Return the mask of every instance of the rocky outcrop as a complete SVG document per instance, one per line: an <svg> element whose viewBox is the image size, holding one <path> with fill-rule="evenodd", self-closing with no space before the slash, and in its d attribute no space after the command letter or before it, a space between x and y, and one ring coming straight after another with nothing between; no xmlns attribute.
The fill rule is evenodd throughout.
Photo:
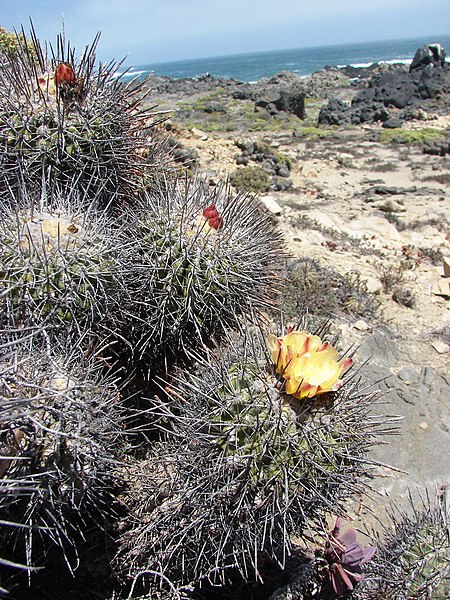
<svg viewBox="0 0 450 600"><path fill-rule="evenodd" d="M445 61L445 50L438 44L431 44L418 50L409 70L403 65L392 65L371 77L368 81L367 87L363 89L353 98L351 106L332 100L320 111L319 124L340 124L351 123L358 124L368 122L388 122L387 127L402 124L397 121L392 122L391 118L402 119L407 118L411 108L416 108L430 102L441 103L443 110L447 111L450 97L450 67Z"/></svg>
<svg viewBox="0 0 450 600"><path fill-rule="evenodd" d="M435 67L444 67L446 54L445 50L441 44L437 43L424 45L418 49L410 66L410 71L430 65L430 64Z"/></svg>
<svg viewBox="0 0 450 600"><path fill-rule="evenodd" d="M158 76L154 75L149 78L149 86L154 94L162 94L188 96L200 93L206 93L211 92L220 88L233 90L241 87L245 87L246 84L238 80L216 77L206 74L200 77L173 79L166 76Z"/></svg>
<svg viewBox="0 0 450 600"><path fill-rule="evenodd" d="M337 125L344 125L352 123L352 107L347 103L338 99L332 99L322 107L319 113L318 121L320 124Z"/></svg>
<svg viewBox="0 0 450 600"><path fill-rule="evenodd" d="M273 149L268 144L249 140L245 141L240 141L236 142L237 147L241 150L241 154L236 157L236 162L238 165L247 166L251 163L256 163L270 178L272 189L280 191L287 190L292 186L292 182L289 178L291 169L291 162L287 157Z"/></svg>

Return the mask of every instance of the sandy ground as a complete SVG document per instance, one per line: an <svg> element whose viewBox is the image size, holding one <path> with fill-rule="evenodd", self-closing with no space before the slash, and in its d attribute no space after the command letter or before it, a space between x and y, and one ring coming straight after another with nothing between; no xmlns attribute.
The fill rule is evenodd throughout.
<svg viewBox="0 0 450 600"><path fill-rule="evenodd" d="M380 458L409 473L393 473L381 468L375 487L385 498L374 501L365 498L365 505L382 515L388 499L406 498L405 486L432 486L450 480L450 471L445 457L450 449L448 428L448 402L450 398L450 306L448 290L442 259L432 261L418 250L423 248L430 257L436 251L450 257L450 158L424 155L420 146L384 144L369 140L379 126L368 125L358 129L342 130L337 137L314 140L296 140L288 133L258 133L235 136L231 134L203 134L199 131L183 133L183 145L198 150L200 171L215 180L224 179L237 168L235 158L239 152L234 142L236 138L264 140L291 158L293 188L285 192L270 192L261 196L261 200L273 211L284 236L287 252L296 257L309 257L342 274L357 272L380 302L376 319L349 319L336 324L344 346L364 344L380 324L389 328L396 340L396 360L385 369L394 376L405 369L431 368L444 377L444 393L437 399L438 405L429 412L419 405L405 408L403 434L391 439L389 447L380 453ZM415 303L410 307L393 300L392 289L386 290L386 282L411 291ZM428 126L444 129L450 127L450 116L437 119L430 123L414 122L407 124L410 129ZM398 193L378 194L375 186L394 187ZM444 183L430 179L437 174L447 174Z"/></svg>
<svg viewBox="0 0 450 600"><path fill-rule="evenodd" d="M379 316L382 321L401 331L405 346L405 362L432 366L448 374L450 365L449 347L439 346L439 351L434 348L433 332L450 325L450 305L448 298L433 292L444 274L442 265L433 265L427 258L420 259L419 248L439 250L445 255L450 255L449 231L450 203L449 186L425 178L450 170L450 160L440 157L424 155L419 148L387 145L368 141L352 142L352 135L343 133L341 140L324 140L293 143L286 135L271 136L272 145L292 159L294 164L291 176L295 187L290 192L272 192L262 196L262 200L276 201L281 209L277 219L285 238L288 251L295 256L309 256L342 273L357 272L367 281L369 289L378 295L381 302ZM196 148L200 156L200 169L216 179L223 179L236 168L235 158L238 153L234 140L218 134L209 134L202 139L198 135L188 134L183 141L186 146ZM406 262L409 253L414 268L401 270L405 286L413 292L416 304L411 308L393 301L391 295L383 291L383 271L398 271L401 261ZM417 190L399 194L377 195L372 188L382 185ZM323 229L298 227L298 217L311 219ZM433 122L433 127L450 127L450 116ZM249 134L246 139L267 139L267 134ZM400 223L400 228L386 219L387 213ZM390 165L393 171L382 172L383 165ZM389 212L389 202L395 210Z"/></svg>

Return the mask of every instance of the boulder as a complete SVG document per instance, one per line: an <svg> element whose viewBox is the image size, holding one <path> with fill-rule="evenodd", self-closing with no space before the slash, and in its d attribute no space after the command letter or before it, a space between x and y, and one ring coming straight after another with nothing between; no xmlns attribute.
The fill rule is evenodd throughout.
<svg viewBox="0 0 450 600"><path fill-rule="evenodd" d="M338 99L332 99L320 109L318 120L318 124L335 125L339 125L350 124L351 122L352 109L350 105L343 101Z"/></svg>
<svg viewBox="0 0 450 600"><path fill-rule="evenodd" d="M344 125L350 123L357 124L371 122L382 122L386 128L401 126L400 119L408 118L408 114L422 106L429 109L448 112L448 104L450 100L450 69L445 60L445 49L438 44L430 44L418 49L410 69L401 64L391 65L385 65L383 69L374 69L373 74L366 82L366 86L357 93L353 99L350 107L340 100L332 99L321 110L319 116L319 124L327 124ZM397 109L394 120L389 113L390 108Z"/></svg>
<svg viewBox="0 0 450 600"><path fill-rule="evenodd" d="M410 71L430 65L430 64L435 67L443 67L445 62L446 52L442 45L438 43L433 43L429 44L426 44L417 49L413 60L410 66Z"/></svg>
<svg viewBox="0 0 450 600"><path fill-rule="evenodd" d="M280 96L279 103L276 105L278 109L295 115L302 120L305 118L305 94L294 86L288 89L282 89L280 92Z"/></svg>
<svg viewBox="0 0 450 600"><path fill-rule="evenodd" d="M271 114L275 114L279 111L294 114L301 119L304 119L305 115L305 94L294 86L288 88L264 91L263 95L255 100L255 107L265 109Z"/></svg>
<svg viewBox="0 0 450 600"><path fill-rule="evenodd" d="M388 129L392 129L401 128L403 123L403 120L397 117L392 117L394 118L390 118L383 122L382 127Z"/></svg>

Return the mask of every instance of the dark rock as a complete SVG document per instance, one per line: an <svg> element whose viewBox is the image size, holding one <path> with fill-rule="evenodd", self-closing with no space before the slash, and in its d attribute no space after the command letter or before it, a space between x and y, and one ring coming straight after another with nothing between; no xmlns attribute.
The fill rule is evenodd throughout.
<svg viewBox="0 0 450 600"><path fill-rule="evenodd" d="M203 76L195 78L186 78L174 79L164 76L158 76L154 75L149 78L149 86L155 94L170 94L183 95L187 96L199 93L207 93L219 89L227 89L231 90L236 94L241 87L246 88L244 83L233 79L217 78L207 74Z"/></svg>
<svg viewBox="0 0 450 600"><path fill-rule="evenodd" d="M294 115L303 120L305 117L305 94L299 89L294 86L288 89L282 89L280 92L280 99L278 104L276 104L278 109Z"/></svg>
<svg viewBox="0 0 450 600"><path fill-rule="evenodd" d="M340 125L349 124L351 121L351 116L352 110L350 105L339 99L332 99L325 105L321 109L319 113L318 122L319 124L336 125Z"/></svg>
<svg viewBox="0 0 450 600"><path fill-rule="evenodd" d="M260 161L260 167L270 176L274 176L277 172L274 162L270 160L262 160L264 161Z"/></svg>
<svg viewBox="0 0 450 600"><path fill-rule="evenodd" d="M392 129L401 128L403 123L403 120L397 117L393 117L383 122L382 127L388 129Z"/></svg>
<svg viewBox="0 0 450 600"><path fill-rule="evenodd" d="M261 170L270 177L271 187L276 190L286 190L292 187L292 181L288 179L290 172L290 163L287 158L280 154L267 143L263 142L256 142L240 140L236 142L237 147L241 149L242 154L235 159L238 165L248 165L250 161L256 162Z"/></svg>
<svg viewBox="0 0 450 600"><path fill-rule="evenodd" d="M407 188L392 186L380 185L371 187L364 193L372 193L385 196L388 195L392 195L409 194L414 193L418 190L416 186L412 186Z"/></svg>
<svg viewBox="0 0 450 600"><path fill-rule="evenodd" d="M384 123L393 119L389 119L389 113L384 106L385 105L378 105L374 107L373 106L373 110L372 117L373 121L379 121Z"/></svg>
<svg viewBox="0 0 450 600"><path fill-rule="evenodd" d="M251 84L243 84L242 86L232 92L232 97L236 99L243 100L253 100L254 98L254 92L253 88Z"/></svg>
<svg viewBox="0 0 450 600"><path fill-rule="evenodd" d="M319 123L333 124L340 125L350 123L355 124L380 121L389 124L390 116L387 109L392 108L411 112L421 106L441 112L447 110L450 99L450 69L445 60L445 52L441 45L431 44L418 50L410 70L404 65L385 65L383 69L373 70L373 75L366 81L366 87L360 90L353 99L350 109L346 108L340 100L333 100L323 107L319 115Z"/></svg>
<svg viewBox="0 0 450 600"><path fill-rule="evenodd" d="M292 188L293 184L292 180L284 178L277 176L276 176L272 178L272 188L276 191L285 191L291 188Z"/></svg>
<svg viewBox="0 0 450 600"><path fill-rule="evenodd" d="M275 106L273 102L277 100L275 96L271 98L266 97L264 98L260 98L255 101L255 107L258 108L262 108L266 109L272 105Z"/></svg>
<svg viewBox="0 0 450 600"><path fill-rule="evenodd" d="M416 52L413 60L410 66L410 71L429 65L436 67L443 67L445 62L446 52L442 45L438 43L422 45Z"/></svg>
<svg viewBox="0 0 450 600"><path fill-rule="evenodd" d="M281 177L288 178L290 175L290 170L287 165L288 164L282 163L278 165L276 171L278 176Z"/></svg>
<svg viewBox="0 0 450 600"><path fill-rule="evenodd" d="M203 112L208 113L226 113L226 109L224 105L217 102L209 102L205 104L203 108Z"/></svg>
<svg viewBox="0 0 450 600"><path fill-rule="evenodd" d="M271 114L275 114L280 111L293 114L302 119L305 117L305 104L304 106L305 93L294 85L288 88L269 89L263 90L263 96L256 99L255 104L256 107L265 109Z"/></svg>
<svg viewBox="0 0 450 600"><path fill-rule="evenodd" d="M273 116L278 114L279 111L278 110L277 105L272 102L266 106L266 108L267 112L271 115Z"/></svg>
<svg viewBox="0 0 450 600"><path fill-rule="evenodd" d="M393 300L400 304L401 304L409 308L413 307L415 303L415 297L413 292L409 288L403 287L399 287L394 289L392 296Z"/></svg>

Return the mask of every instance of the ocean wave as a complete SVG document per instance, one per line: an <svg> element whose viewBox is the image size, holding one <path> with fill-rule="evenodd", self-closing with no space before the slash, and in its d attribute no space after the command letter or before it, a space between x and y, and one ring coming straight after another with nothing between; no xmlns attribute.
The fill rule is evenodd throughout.
<svg viewBox="0 0 450 600"><path fill-rule="evenodd" d="M113 78L131 78L138 77L145 74L149 74L153 72L152 71L144 70L133 70L133 68L129 68L131 69L123 72L117 71L113 74Z"/></svg>
<svg viewBox="0 0 450 600"><path fill-rule="evenodd" d="M391 59L389 60L383 60L360 63L342 64L336 65L336 68L340 69L349 66L356 68L367 68L375 64L403 64L407 65L412 63L412 59Z"/></svg>

